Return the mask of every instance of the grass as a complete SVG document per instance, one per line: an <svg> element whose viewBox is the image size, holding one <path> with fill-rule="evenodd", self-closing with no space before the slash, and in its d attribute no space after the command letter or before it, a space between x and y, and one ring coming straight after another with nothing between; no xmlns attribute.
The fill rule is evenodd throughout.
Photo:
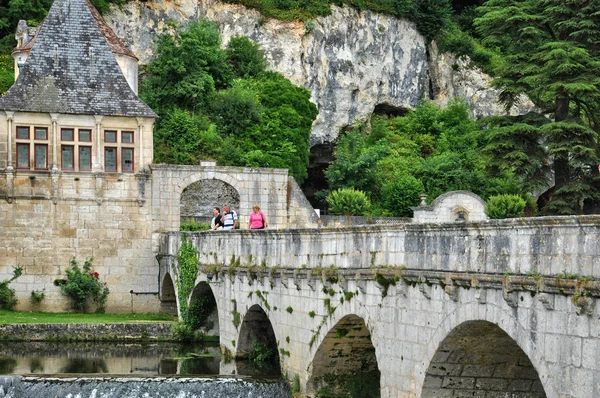
<svg viewBox="0 0 600 398"><path fill-rule="evenodd" d="M67 324L71 323L76 324L90 324L113 323L150 323L174 321L173 316L166 314L92 314L70 313L27 312L23 312L0 310L0 324Z"/></svg>

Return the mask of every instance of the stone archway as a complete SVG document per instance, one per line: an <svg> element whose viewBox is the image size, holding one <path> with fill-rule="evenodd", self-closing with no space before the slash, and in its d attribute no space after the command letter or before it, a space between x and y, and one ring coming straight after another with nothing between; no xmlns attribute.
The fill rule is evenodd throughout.
<svg viewBox="0 0 600 398"><path fill-rule="evenodd" d="M219 336L219 321L217 303L213 292L210 286L207 282L199 282L191 292L188 310L191 322L192 328L204 332L205 336Z"/></svg>
<svg viewBox="0 0 600 398"><path fill-rule="evenodd" d="M428 398L447 396L490 396L542 398L546 397L539 375L528 357L513 339L497 325L487 321L478 320L464 322L452 330L439 346L426 372L421 397Z"/></svg>
<svg viewBox="0 0 600 398"><path fill-rule="evenodd" d="M380 397L380 374L375 353L375 349L371 341L371 335L362 318L356 315L347 315L340 320L327 334L321 343L312 361L312 371L307 386L307 393L312 394L318 394L324 396L345 396L353 398L371 398Z"/></svg>
<svg viewBox="0 0 600 398"><path fill-rule="evenodd" d="M166 273L162 281L160 290L161 312L175 316L178 316L178 310L177 301L174 283L169 273Z"/></svg>
<svg viewBox="0 0 600 398"><path fill-rule="evenodd" d="M239 211L240 199L240 195L236 188L229 184L221 180L215 179L205 179L194 182L189 185L182 191L180 199L180 218L181 222L191 218L198 222L210 222L213 216L212 210L215 206L221 208L223 204L229 204L232 210Z"/></svg>
<svg viewBox="0 0 600 398"><path fill-rule="evenodd" d="M237 364L238 374L249 375L259 374L263 368L270 375L281 375L281 370L279 364L279 356L276 337L271 323L265 311L258 305L253 305L247 312L240 328L239 338L235 357L249 362L253 362L252 366L244 366L243 361Z"/></svg>

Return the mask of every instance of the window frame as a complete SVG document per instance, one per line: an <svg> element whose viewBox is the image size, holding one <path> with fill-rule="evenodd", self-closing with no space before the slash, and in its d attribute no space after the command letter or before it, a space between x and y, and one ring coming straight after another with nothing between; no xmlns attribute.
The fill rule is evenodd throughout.
<svg viewBox="0 0 600 398"><path fill-rule="evenodd" d="M92 130L90 129L78 129L78 135L77 133L78 142L89 142L91 143L93 138L92 137ZM81 139L81 132L89 132L89 136L90 138L89 140L85 140Z"/></svg>
<svg viewBox="0 0 600 398"><path fill-rule="evenodd" d="M135 171L135 149L132 147L122 147L121 150L121 172L124 173L134 173ZM124 164L125 160L124 152L126 151L131 151L131 170L125 170Z"/></svg>
<svg viewBox="0 0 600 398"><path fill-rule="evenodd" d="M116 147L104 147L104 171L107 172L114 173L118 172L118 164L119 166L118 159L118 150L119 148L115 146ZM114 150L115 152L115 168L113 169L108 169L107 166L107 157L106 155L108 150Z"/></svg>
<svg viewBox="0 0 600 398"><path fill-rule="evenodd" d="M75 146L73 145L61 145L61 152L60 150L61 157L60 162L61 170L70 171L75 171ZM71 168L67 168L63 167L63 148L71 148L71 149L72 155L71 153L72 159Z"/></svg>
<svg viewBox="0 0 600 398"><path fill-rule="evenodd" d="M91 146L86 145L84 146L78 146L78 150L77 152L78 158L77 160L79 171L91 171L92 169L92 153L93 147ZM86 168L82 167L81 160L81 149L83 149L84 148L89 148L90 152L90 157L89 168Z"/></svg>
<svg viewBox="0 0 600 398"><path fill-rule="evenodd" d="M121 131L121 144L135 144L135 136L134 131L124 130L126 131ZM123 138L125 134L131 135L131 141L129 142L125 142L123 139Z"/></svg>
<svg viewBox="0 0 600 398"><path fill-rule="evenodd" d="M76 133L74 128L61 128L60 135L60 141L67 142L75 142L75 137ZM63 137L63 133L66 131L71 131L72 133L72 137L69 141L69 139L64 139Z"/></svg>
<svg viewBox="0 0 600 398"><path fill-rule="evenodd" d="M104 143L109 143L111 144L116 143L114 144L118 143L118 131L116 130L104 130ZM107 133L114 133L115 138L114 141L109 141L106 139Z"/></svg>
<svg viewBox="0 0 600 398"><path fill-rule="evenodd" d="M31 126L16 126L15 134L15 138L18 140L30 140L31 134ZM27 129L27 138L23 138L19 137L19 129Z"/></svg>
<svg viewBox="0 0 600 398"><path fill-rule="evenodd" d="M34 144L34 170L48 170L48 144ZM38 167L37 164L37 148L42 146L45 150L45 167Z"/></svg>
<svg viewBox="0 0 600 398"><path fill-rule="evenodd" d="M15 161L16 169L25 170L30 170L31 168L31 157L30 144L28 143L17 143L16 146L16 157ZM27 165L26 167L22 166L19 166L19 150L20 146L22 148L26 148L27 154Z"/></svg>
<svg viewBox="0 0 600 398"><path fill-rule="evenodd" d="M33 141L47 141L48 139L48 128L46 127L40 127L34 126L33 129ZM41 130L45 132L45 138L37 138L37 136L36 134L38 130Z"/></svg>

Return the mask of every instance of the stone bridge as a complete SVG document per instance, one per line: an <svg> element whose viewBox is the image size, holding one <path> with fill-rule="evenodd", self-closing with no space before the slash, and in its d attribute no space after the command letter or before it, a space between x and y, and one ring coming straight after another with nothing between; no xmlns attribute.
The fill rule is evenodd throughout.
<svg viewBox="0 0 600 398"><path fill-rule="evenodd" d="M159 256L162 300L177 295L172 282L178 276L177 253L183 239L189 239L199 252L199 274L191 298L212 294L216 299L218 326L222 350L243 357L256 341L271 345L278 352L282 372L310 396L346 388L361 396L404 397L600 397L600 312L595 304L599 295L600 255L600 216L521 219L464 223L279 230L219 232L190 234L162 233Z"/></svg>

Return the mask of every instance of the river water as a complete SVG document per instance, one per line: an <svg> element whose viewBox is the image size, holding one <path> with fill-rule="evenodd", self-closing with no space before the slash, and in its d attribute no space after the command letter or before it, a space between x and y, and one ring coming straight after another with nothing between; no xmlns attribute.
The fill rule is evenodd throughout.
<svg viewBox="0 0 600 398"><path fill-rule="evenodd" d="M175 398L212 397L216 398L253 397L277 397L288 398L292 396L289 387L282 378L278 366L260 368L249 362L229 361L221 359L218 344L140 343L70 342L0 342L0 376L0 394L0 398L42 398L46 397L113 398Z"/></svg>

